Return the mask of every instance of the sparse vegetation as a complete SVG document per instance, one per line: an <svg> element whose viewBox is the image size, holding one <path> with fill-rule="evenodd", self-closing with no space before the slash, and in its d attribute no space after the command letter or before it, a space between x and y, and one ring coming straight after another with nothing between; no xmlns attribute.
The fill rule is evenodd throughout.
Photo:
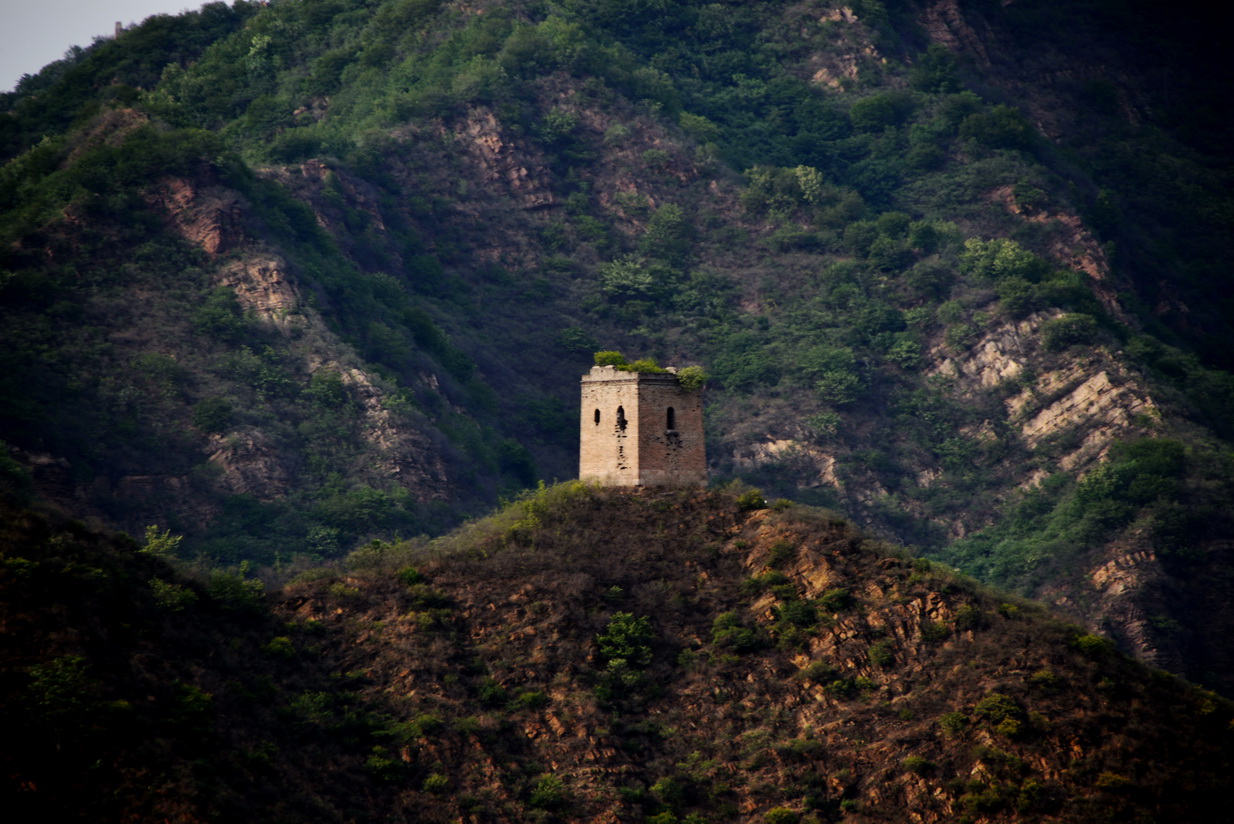
<svg viewBox="0 0 1234 824"><path fill-rule="evenodd" d="M205 596L168 610L144 581L159 580L193 593L197 586L125 538L108 549L79 526L35 547L25 563L0 566L0 602L9 610L89 627L84 614L106 623L82 653L63 632L51 647L20 635L18 694L0 697L30 710L5 717L4 740L24 742L25 758L7 767L42 782L47 774L98 776L90 766L105 758L122 782L88 803L155 809L168 796L201 809L235 810L234 796L261 820L270 796L316 798L317 809L413 810L459 816L492 798L492 783L458 766L482 752L508 791L501 802L521 816L588 816L634 805L663 820L698 821L731 817L735 792L800 780L805 810L769 797L755 814L769 820L812 815L852 799L871 815L891 814L900 801L864 792L897 772L928 788L926 804L969 810L1039 810L1104 792L1134 812L1147 803L1185 812L1211 796L1178 794L1179 775L1203 776L1214 792L1225 792L1230 774L1222 736L1234 706L1110 654L1092 657L1073 643L1077 632L1030 608L1006 618L995 609L1002 599L931 565L927 587L915 565L856 533L832 514L797 505L775 514L736 507L737 491L613 491L567 485L546 488L433 546L366 546L362 562L302 579L237 611ZM820 620L816 583L770 580L757 592L746 592L747 571L785 542L821 580L844 580L863 591L862 611L846 610L843 626ZM947 645L911 641L914 613L904 611L903 586L957 610L968 605L990 617ZM172 774L153 797L145 778L152 764L184 765L188 760L210 768L228 795L197 794L190 771ZM824 759L874 759L868 772L836 771L844 794L811 784L803 766ZM644 782L623 792L581 777L596 764L627 763L637 756ZM1102 672L1100 712L1073 691L1044 684L1091 683ZM1076 735L1090 742L1091 770L1062 763ZM117 670L113 661L158 661L176 675L166 686L148 666ZM612 521L621 520L631 547L615 558L609 548ZM1146 702L1172 706L1168 732L1140 711ZM451 607L408 611L420 586ZM1041 662L1030 677L1004 660L1010 637L1021 660ZM605 744L583 762L576 746L579 728ZM842 738L820 733L839 711L846 719ZM0 528L2 556L11 560L11 519ZM869 747L893 735L914 749ZM1138 777L1135 792L1106 774ZM1044 782L1036 766L1044 759L1056 777ZM951 769L982 779L953 782ZM78 760L56 745L71 740ZM878 669L871 678L862 651ZM982 683L1007 684L981 693Z"/></svg>

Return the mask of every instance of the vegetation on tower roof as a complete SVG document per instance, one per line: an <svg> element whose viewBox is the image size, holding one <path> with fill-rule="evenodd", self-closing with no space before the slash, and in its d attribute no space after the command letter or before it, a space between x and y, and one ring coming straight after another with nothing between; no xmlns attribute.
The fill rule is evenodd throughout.
<svg viewBox="0 0 1234 824"><path fill-rule="evenodd" d="M610 350L595 352L595 364L599 366L612 366L621 371L647 373L670 373L669 369L659 366L653 357L643 358L630 362L621 352ZM687 366L675 372L679 383L684 388L691 391L699 389L705 384L709 377L703 368L698 366Z"/></svg>

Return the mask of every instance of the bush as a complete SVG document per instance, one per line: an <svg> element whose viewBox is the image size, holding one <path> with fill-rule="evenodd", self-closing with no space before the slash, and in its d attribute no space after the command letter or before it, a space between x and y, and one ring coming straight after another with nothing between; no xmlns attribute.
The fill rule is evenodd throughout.
<svg viewBox="0 0 1234 824"><path fill-rule="evenodd" d="M804 601L791 600L778 607L775 612L778 620L785 623L800 627L807 628L813 626L818 620L817 612L814 606L808 602Z"/></svg>
<svg viewBox="0 0 1234 824"><path fill-rule="evenodd" d="M220 397L206 397L194 407L192 417L192 425L203 432L211 434L224 432L231 426L233 415L233 408L229 401Z"/></svg>
<svg viewBox="0 0 1234 824"><path fill-rule="evenodd" d="M279 636L272 639L262 647L263 652L273 657L288 659L294 658L296 654L295 646L290 638L286 636Z"/></svg>
<svg viewBox="0 0 1234 824"><path fill-rule="evenodd" d="M624 665L636 669L644 669L651 664L653 654L651 643L655 636L649 620L646 616L635 617L632 613L618 612L613 615L604 631L596 637L602 664L609 665L619 662Z"/></svg>
<svg viewBox="0 0 1234 824"><path fill-rule="evenodd" d="M853 599L848 590L840 588L826 590L816 601L816 604L825 611L834 613L843 611L851 607L853 603Z"/></svg>
<svg viewBox="0 0 1234 824"><path fill-rule="evenodd" d="M1084 345L1092 342L1097 337L1098 327L1096 319L1089 315L1078 313L1071 313L1049 320L1042 324L1041 331L1042 344L1048 351L1059 351L1073 345Z"/></svg>
<svg viewBox="0 0 1234 824"><path fill-rule="evenodd" d="M776 807L768 811L764 816L764 821L768 824L797 824L800 820L800 813L785 807Z"/></svg>
<svg viewBox="0 0 1234 824"><path fill-rule="evenodd" d="M991 148L1004 149L1026 149L1031 147L1036 133L1032 125L1018 109L1007 105L998 105L987 111L975 113L965 118L959 130L961 136Z"/></svg>
<svg viewBox="0 0 1234 824"><path fill-rule="evenodd" d="M540 777L533 786L529 801L530 806L537 809L550 810L558 809L564 806L568 800L568 795L563 783L559 778L550 774L545 774Z"/></svg>
<svg viewBox="0 0 1234 824"><path fill-rule="evenodd" d="M418 584L422 584L426 582L424 575L417 569L412 566L406 566L397 573L397 579L402 583L410 587Z"/></svg>
<svg viewBox="0 0 1234 824"><path fill-rule="evenodd" d="M981 627L984 621L982 611L978 608L972 605L964 605L957 609L955 616L955 626L957 630L963 631L977 629Z"/></svg>
<svg viewBox="0 0 1234 824"><path fill-rule="evenodd" d="M1017 720L1023 717L1023 710L1016 702L1007 696L996 692L992 692L978 702L974 709L975 714L994 723L999 724L1009 719Z"/></svg>
<svg viewBox="0 0 1234 824"><path fill-rule="evenodd" d="M1113 644L1108 638L1089 633L1080 635L1073 639L1071 643L1072 647L1090 657L1100 657L1111 653L1115 650Z"/></svg>
<svg viewBox="0 0 1234 824"><path fill-rule="evenodd" d="M790 579L783 573L775 570L750 578L743 582L743 591L750 596L757 596L768 590L790 584Z"/></svg>
<svg viewBox="0 0 1234 824"><path fill-rule="evenodd" d="M755 488L751 488L739 494L735 501L738 507L743 510L758 510L767 508L767 503L760 489Z"/></svg>
<svg viewBox="0 0 1234 824"><path fill-rule="evenodd" d="M681 369L677 374L677 379L679 384L688 391L696 391L702 388L705 384L709 377L702 367L696 366L688 366Z"/></svg>
<svg viewBox="0 0 1234 824"><path fill-rule="evenodd" d="M767 562L767 566L777 569L781 569L791 563L797 556L797 548L790 543L781 541L774 544L770 549Z"/></svg>
<svg viewBox="0 0 1234 824"><path fill-rule="evenodd" d="M950 630L946 623L942 622L926 622L922 627L921 637L923 641L932 642L936 642L944 640L950 635Z"/></svg>
<svg viewBox="0 0 1234 824"><path fill-rule="evenodd" d="M836 678L837 672L833 666L824 662L816 661L808 665L798 672L798 677L804 680L820 683L827 683Z"/></svg>
<svg viewBox="0 0 1234 824"><path fill-rule="evenodd" d="M849 114L853 127L860 131L875 131L891 126L897 126L905 122L913 112L916 106L913 94L904 91L894 90L879 93L860 100L853 104Z"/></svg>
<svg viewBox="0 0 1234 824"><path fill-rule="evenodd" d="M766 637L759 631L743 626L735 612L727 612L719 614L713 623L712 634L712 643L716 646L729 649L738 653L750 652L764 647L766 643Z"/></svg>
<svg viewBox="0 0 1234 824"><path fill-rule="evenodd" d="M886 640L882 640L871 645L868 652L869 659L872 664L881 667L889 667L894 661L894 654L891 641Z"/></svg>
<svg viewBox="0 0 1234 824"><path fill-rule="evenodd" d="M969 720L967 716L959 712L948 712L941 716L938 722L940 727L948 737L955 737L963 733L968 726Z"/></svg>
<svg viewBox="0 0 1234 824"><path fill-rule="evenodd" d="M265 595L263 582L256 580L247 580L238 575L223 572L212 575L207 586L207 595L222 609L234 612L247 612L259 610L263 604Z"/></svg>
<svg viewBox="0 0 1234 824"><path fill-rule="evenodd" d="M408 593L412 608L416 610L444 609L450 607L450 599L446 594L426 584L414 584L408 587Z"/></svg>
<svg viewBox="0 0 1234 824"><path fill-rule="evenodd" d="M521 690L516 696L515 703L518 707L526 709L541 709L549 704L549 697L544 693L539 691L529 690Z"/></svg>
<svg viewBox="0 0 1234 824"><path fill-rule="evenodd" d="M172 612L181 611L197 601L197 593L184 586L154 578L149 583L155 602L159 607Z"/></svg>

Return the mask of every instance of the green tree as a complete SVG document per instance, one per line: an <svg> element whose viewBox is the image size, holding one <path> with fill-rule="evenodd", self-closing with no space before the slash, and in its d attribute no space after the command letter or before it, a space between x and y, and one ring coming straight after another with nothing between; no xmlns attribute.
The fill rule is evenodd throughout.
<svg viewBox="0 0 1234 824"><path fill-rule="evenodd" d="M659 207L651 216L638 245L639 251L647 256L661 259L673 266L683 266L690 251L690 228L682 208L672 203Z"/></svg>
<svg viewBox="0 0 1234 824"><path fill-rule="evenodd" d="M653 653L651 645L655 636L649 620L646 616L635 616L631 613L619 612L613 615L604 631L596 637L601 662L605 664L620 662L624 665L636 669L644 669L651 664Z"/></svg>

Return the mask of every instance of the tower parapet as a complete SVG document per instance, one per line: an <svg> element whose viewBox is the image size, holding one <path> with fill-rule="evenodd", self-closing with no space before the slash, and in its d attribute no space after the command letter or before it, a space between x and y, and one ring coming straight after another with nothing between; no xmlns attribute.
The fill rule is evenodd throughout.
<svg viewBox="0 0 1234 824"><path fill-rule="evenodd" d="M661 373L623 371L611 366L595 366L582 379L582 400L580 422L580 478L614 486L704 486L707 482L701 390L683 388L674 369Z"/></svg>

